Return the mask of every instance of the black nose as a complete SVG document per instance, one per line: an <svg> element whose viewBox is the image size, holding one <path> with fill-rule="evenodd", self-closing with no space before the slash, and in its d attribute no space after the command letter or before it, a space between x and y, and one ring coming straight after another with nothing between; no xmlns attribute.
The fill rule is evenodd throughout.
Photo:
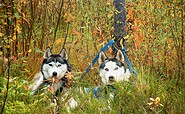
<svg viewBox="0 0 185 114"><path fill-rule="evenodd" d="M57 76L57 72L53 72L53 77Z"/></svg>
<svg viewBox="0 0 185 114"><path fill-rule="evenodd" d="M113 76L109 76L109 80L113 81L114 79L114 77Z"/></svg>

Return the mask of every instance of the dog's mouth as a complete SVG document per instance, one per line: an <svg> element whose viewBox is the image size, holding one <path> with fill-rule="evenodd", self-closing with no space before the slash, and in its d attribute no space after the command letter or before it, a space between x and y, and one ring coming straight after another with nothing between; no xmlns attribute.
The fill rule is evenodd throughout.
<svg viewBox="0 0 185 114"><path fill-rule="evenodd" d="M108 83L111 85L114 84L115 81L111 80L110 82L110 79Z"/></svg>
<svg viewBox="0 0 185 114"><path fill-rule="evenodd" d="M61 80L59 78L55 77L51 77L46 80L44 81L52 83L57 83Z"/></svg>
<svg viewBox="0 0 185 114"><path fill-rule="evenodd" d="M48 83L49 83L48 91L52 93L56 90L54 88L54 84L55 84L61 81L58 77L54 76L56 77L51 77L46 80L43 80Z"/></svg>
<svg viewBox="0 0 185 114"><path fill-rule="evenodd" d="M61 77L57 76L51 77L44 81L49 83L49 86L48 91L52 93L55 91L54 86L55 85L56 87L56 84L62 82L66 83L65 87L66 85L66 87L70 87L71 84L70 83L73 77L74 77L72 73L70 72L66 72L65 76Z"/></svg>
<svg viewBox="0 0 185 114"><path fill-rule="evenodd" d="M110 82L114 82L115 80L113 76L110 76L109 79Z"/></svg>
<svg viewBox="0 0 185 114"><path fill-rule="evenodd" d="M108 80L109 84L113 85L111 84L114 84L115 80L114 77L111 76L111 78L110 76Z"/></svg>

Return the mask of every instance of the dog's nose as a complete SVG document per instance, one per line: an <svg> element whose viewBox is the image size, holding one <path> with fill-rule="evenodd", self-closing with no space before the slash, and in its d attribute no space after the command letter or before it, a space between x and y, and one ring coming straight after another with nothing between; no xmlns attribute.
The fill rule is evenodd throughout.
<svg viewBox="0 0 185 114"><path fill-rule="evenodd" d="M109 80L112 81L114 80L114 77L113 76L109 76Z"/></svg>
<svg viewBox="0 0 185 114"><path fill-rule="evenodd" d="M57 72L53 72L53 77L57 76Z"/></svg>

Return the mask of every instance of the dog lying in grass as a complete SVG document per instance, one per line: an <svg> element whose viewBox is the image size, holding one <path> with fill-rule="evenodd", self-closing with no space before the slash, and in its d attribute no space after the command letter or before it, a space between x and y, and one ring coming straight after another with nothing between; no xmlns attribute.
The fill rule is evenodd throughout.
<svg viewBox="0 0 185 114"><path fill-rule="evenodd" d="M125 81L129 81L130 76L131 74L129 70L124 62L124 56L120 49L118 51L115 57L111 58L108 58L105 54L104 52L100 52L99 56L99 60L98 61L100 66L99 67L99 75L101 79L101 84L93 90L95 98L99 98L103 90L106 95L108 91L111 93L115 93L114 83L119 82L124 80ZM113 97L115 95L111 94L109 94Z"/></svg>
<svg viewBox="0 0 185 114"><path fill-rule="evenodd" d="M63 101L68 100L69 107L74 108L77 104L73 97L68 98L69 91L68 93L67 89L70 84L71 79L73 76L71 73L71 68L67 60L67 54L65 49L63 47L59 54L52 54L52 53L49 47L48 47L45 52L43 57L44 59L41 65L41 71L35 75L30 86L29 87L30 92L31 90L31 95L33 95L41 93L49 93L55 96L53 97L58 99L59 94L63 93L63 96L61 95Z"/></svg>

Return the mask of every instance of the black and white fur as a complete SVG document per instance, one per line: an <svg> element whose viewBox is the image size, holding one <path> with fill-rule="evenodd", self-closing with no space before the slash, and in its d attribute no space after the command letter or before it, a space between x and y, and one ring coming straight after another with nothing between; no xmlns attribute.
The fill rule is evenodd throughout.
<svg viewBox="0 0 185 114"><path fill-rule="evenodd" d="M105 54L104 52L100 52L99 57L99 65L100 63L99 69L99 73L101 80L101 82L105 85L111 85L115 83L116 82L122 81L122 80L126 81L130 81L129 80L131 74L129 70L126 66L124 62L124 56L122 52L120 51L122 50L118 50L118 51L115 57L113 58L108 58Z"/></svg>
<svg viewBox="0 0 185 114"><path fill-rule="evenodd" d="M99 53L99 60L98 58L99 66L99 75L101 79L101 83L96 87L93 90L93 96L98 99L105 99L105 97L108 104L108 107L102 109L105 110L111 110L111 106L110 101L114 100L114 99L116 95L118 90L114 87L115 83L122 81L129 81L129 80L131 74L127 66L124 62L124 56L121 50L118 50L116 56L112 58L107 57L103 51Z"/></svg>
<svg viewBox="0 0 185 114"><path fill-rule="evenodd" d="M65 78L65 73L69 71L70 71L70 67L67 61L67 54L65 49L63 48L60 52L59 54L52 54L51 49L48 47L45 52L43 57L44 59L41 66L41 71L35 75L35 76L32 81L32 83L29 87L29 88L32 92L30 93L33 95L37 93L39 89L43 89L42 88L50 85L51 83L48 81L46 80L54 78L55 77L60 80L62 80L57 83L54 83L53 86L54 90L53 94L56 94L57 91L60 91L61 87L64 86L65 86L65 82L67 82L67 78Z"/></svg>

